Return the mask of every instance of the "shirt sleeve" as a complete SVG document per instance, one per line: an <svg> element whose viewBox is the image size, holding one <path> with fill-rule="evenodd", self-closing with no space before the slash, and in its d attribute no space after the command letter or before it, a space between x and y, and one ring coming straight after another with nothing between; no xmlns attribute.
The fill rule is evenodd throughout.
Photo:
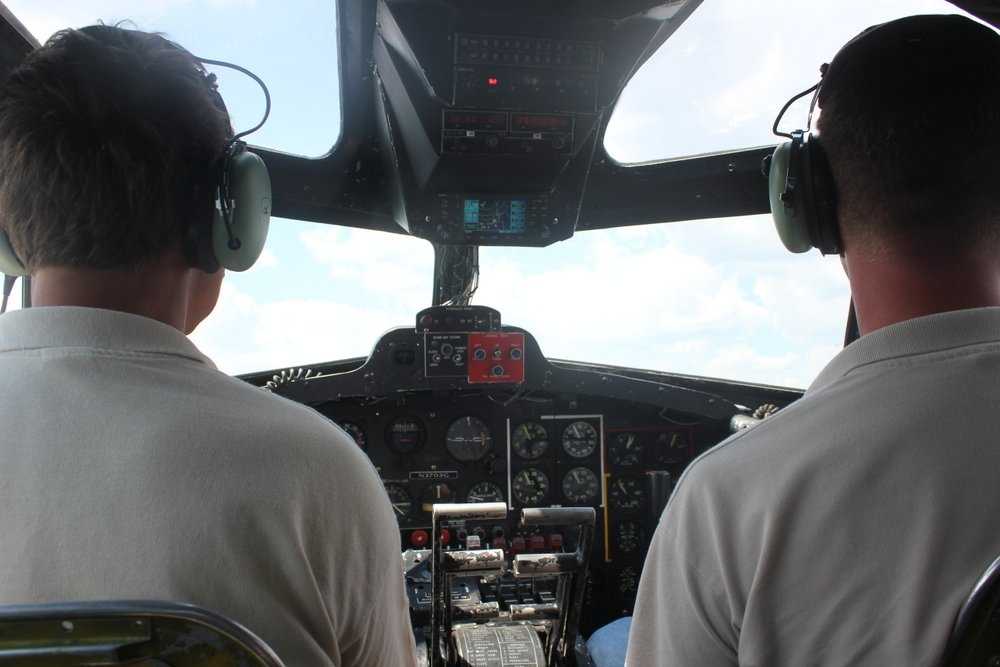
<svg viewBox="0 0 1000 667"><path fill-rule="evenodd" d="M361 665L377 667L415 667L418 663L414 638L409 617L409 605L404 591L402 574L398 577L385 576L382 593L374 597L371 613L367 621L358 631L356 641L346 647L341 657L343 665Z"/></svg>
<svg viewBox="0 0 1000 667"><path fill-rule="evenodd" d="M368 667L414 667L418 664L402 567L399 529L382 483L374 469L366 461L362 470L357 472L353 518L358 521L358 543L367 545L365 549L354 554L356 559L342 584L355 592L348 599L358 600L360 593L361 603L357 608L344 610L343 618L350 619L344 627L338 628L341 649L340 664L344 666L361 665Z"/></svg>
<svg viewBox="0 0 1000 667"><path fill-rule="evenodd" d="M724 557L720 557L719 545L726 542L715 534L721 527L715 519L707 481L699 474L686 474L668 504L652 541L642 574L630 632L626 667L736 667L738 663L739 630L734 618L732 599L725 587Z"/></svg>

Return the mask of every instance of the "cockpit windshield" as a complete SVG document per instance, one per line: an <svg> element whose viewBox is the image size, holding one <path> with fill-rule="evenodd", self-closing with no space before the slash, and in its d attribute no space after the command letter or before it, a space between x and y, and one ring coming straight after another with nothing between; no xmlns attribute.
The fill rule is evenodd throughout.
<svg viewBox="0 0 1000 667"><path fill-rule="evenodd" d="M847 282L836 259L788 255L780 246L767 215L581 232L571 239L545 248L481 248L479 289L473 301L501 309L507 322L534 330L547 356L788 386L806 386L840 345L849 301ZM810 20L785 20L802 15L801 5L790 0L753 5L729 0L707 0L635 75L615 110L604 142L610 156L631 163L772 144L770 125L780 101L815 81L818 67L847 38L869 24L914 12L957 12L946 0L868 2L857 0L810 3ZM266 253L253 271L228 276L217 312L193 338L228 373L242 373L368 355L371 344L385 329L405 324L431 300L434 256L429 242L403 235L274 219ZM288 153L319 157L337 144L341 123L335 1L219 0L141 3L118 0L10 0L9 7L41 41L61 27L129 20L142 29L160 30L198 54L245 64L266 79L274 99L272 118L252 142ZM254 124L262 111L261 95L253 82L227 70L217 72L237 128Z"/></svg>
<svg viewBox="0 0 1000 667"><path fill-rule="evenodd" d="M974 18L945 0L820 0L803 3L799 0L775 0L753 4L736 0L706 0L637 73L624 91L611 119L604 143L609 155L624 164L671 159L775 144L771 128L779 103L818 80L820 63L829 61L840 46L867 27L910 14L960 14ZM785 121L805 125L809 98L804 98L789 111Z"/></svg>
<svg viewBox="0 0 1000 667"><path fill-rule="evenodd" d="M41 43L58 30L102 22L113 25L121 22L141 30L160 32L200 57L238 63L264 78L274 99L271 115L264 127L249 139L252 144L298 155L318 157L331 151L340 136L341 124L337 36L337 3L332 0L159 0L152 2L134 2L130 0L9 0L6 5ZM216 75L237 132L258 123L265 105L258 86L250 79L227 69L209 67Z"/></svg>

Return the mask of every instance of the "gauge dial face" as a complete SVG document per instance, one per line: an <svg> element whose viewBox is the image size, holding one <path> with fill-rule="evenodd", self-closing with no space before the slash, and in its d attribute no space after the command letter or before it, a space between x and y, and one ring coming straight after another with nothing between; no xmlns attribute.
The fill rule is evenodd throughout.
<svg viewBox="0 0 1000 667"><path fill-rule="evenodd" d="M548 433L544 426L537 422L526 422L519 425L513 432L511 445L514 453L522 459L531 460L537 459L544 455L549 446Z"/></svg>
<svg viewBox="0 0 1000 667"><path fill-rule="evenodd" d="M638 465L641 461L643 446L637 435L633 433L618 433L613 438L610 445L609 456L612 463L618 466L626 467Z"/></svg>
<svg viewBox="0 0 1000 667"><path fill-rule="evenodd" d="M687 434L676 432L660 433L657 437L655 454L658 464L664 464L675 463L687 460L690 455L690 442Z"/></svg>
<svg viewBox="0 0 1000 667"><path fill-rule="evenodd" d="M575 458L583 458L591 455L596 450L598 443L598 434L593 425L585 421L576 421L567 426L562 436L562 445L565 452Z"/></svg>
<svg viewBox="0 0 1000 667"><path fill-rule="evenodd" d="M386 439L389 446L392 450L400 454L408 454L414 452L423 445L426 435L426 431L422 422L415 418L407 417L399 417L390 422L386 430Z"/></svg>
<svg viewBox="0 0 1000 667"><path fill-rule="evenodd" d="M453 498L453 491L447 484L439 482L430 485L425 488L421 495L421 508L426 514L431 514L433 509L434 504L451 502Z"/></svg>
<svg viewBox="0 0 1000 667"><path fill-rule="evenodd" d="M625 553L631 553L636 551L640 547L641 537L640 527L637 521L621 521L617 527L617 547L620 552Z"/></svg>
<svg viewBox="0 0 1000 667"><path fill-rule="evenodd" d="M526 468L517 473L512 482L513 492L516 499L525 507L533 507L539 505L547 495L549 490L549 479L544 473L536 468Z"/></svg>
<svg viewBox="0 0 1000 667"><path fill-rule="evenodd" d="M357 445L363 449L367 449L367 439L364 429L357 423L349 421L342 421L340 424L341 428L350 435Z"/></svg>
<svg viewBox="0 0 1000 667"><path fill-rule="evenodd" d="M502 489L496 484L487 481L483 481L472 486L469 490L467 497L467 502L474 503L497 502L506 502Z"/></svg>
<svg viewBox="0 0 1000 667"><path fill-rule="evenodd" d="M619 574L619 590L623 595L628 596L636 595L639 577L637 570L631 566L627 566L622 569Z"/></svg>
<svg viewBox="0 0 1000 667"><path fill-rule="evenodd" d="M396 517L397 521L401 521L408 517L412 510L412 498L404 485L396 483L386 483L385 488Z"/></svg>
<svg viewBox="0 0 1000 667"><path fill-rule="evenodd" d="M493 439L488 426L484 421L476 417L466 416L458 419L449 426L446 436L446 447L449 453L457 460L463 462L472 462L483 458L492 449Z"/></svg>
<svg viewBox="0 0 1000 667"><path fill-rule="evenodd" d="M597 475L587 467L576 467L567 472L562 481L562 489L564 497L571 502L581 505L594 505L598 499L601 492Z"/></svg>
<svg viewBox="0 0 1000 667"><path fill-rule="evenodd" d="M611 506L615 509L632 511L639 510L642 506L645 496L645 490L640 480L632 477L618 477L611 480L609 487L609 498Z"/></svg>

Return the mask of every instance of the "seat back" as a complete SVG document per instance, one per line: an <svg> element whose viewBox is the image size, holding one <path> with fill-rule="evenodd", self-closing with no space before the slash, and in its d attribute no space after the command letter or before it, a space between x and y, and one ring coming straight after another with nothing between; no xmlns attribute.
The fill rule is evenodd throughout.
<svg viewBox="0 0 1000 667"><path fill-rule="evenodd" d="M217 614L190 605L152 601L111 601L30 605L0 606L0 665L16 665L20 667L90 667L124 665L148 667L181 667L210 665L214 667L283 667L282 662L266 644L246 628Z"/></svg>
<svg viewBox="0 0 1000 667"><path fill-rule="evenodd" d="M942 667L982 667L990 665L1000 665L1000 558L996 558L977 583L960 611L945 652Z"/></svg>

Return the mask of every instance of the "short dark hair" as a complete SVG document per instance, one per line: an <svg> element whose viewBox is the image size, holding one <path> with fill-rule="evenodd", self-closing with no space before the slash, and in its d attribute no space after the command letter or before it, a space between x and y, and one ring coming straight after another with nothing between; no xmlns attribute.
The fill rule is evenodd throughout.
<svg viewBox="0 0 1000 667"><path fill-rule="evenodd" d="M998 238L1000 207L1000 34L963 16L911 17L888 24L848 44L834 59L820 93L819 135L830 161L838 193L839 220L844 241L908 243L912 248L964 248L988 238Z"/></svg>
<svg viewBox="0 0 1000 667"><path fill-rule="evenodd" d="M0 228L6 231L17 254L30 270L46 266L72 266L105 269L138 267L184 245L192 224L207 224L213 214L217 163L232 132L228 114L202 64L184 49L160 35L114 26L101 25L59 32L12 71L0 93Z"/></svg>

